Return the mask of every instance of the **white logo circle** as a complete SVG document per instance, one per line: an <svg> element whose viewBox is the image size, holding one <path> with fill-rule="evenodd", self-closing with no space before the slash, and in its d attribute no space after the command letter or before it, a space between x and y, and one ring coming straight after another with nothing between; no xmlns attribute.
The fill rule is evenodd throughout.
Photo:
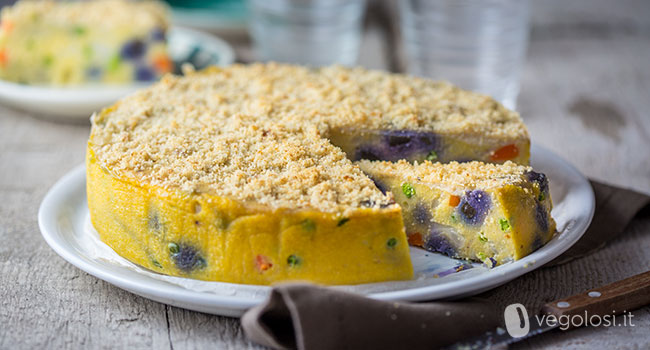
<svg viewBox="0 0 650 350"><path fill-rule="evenodd" d="M529 333L530 327L528 315L526 308L520 303L516 303L507 306L504 312L505 324L508 334L514 338L520 338L525 336Z"/></svg>

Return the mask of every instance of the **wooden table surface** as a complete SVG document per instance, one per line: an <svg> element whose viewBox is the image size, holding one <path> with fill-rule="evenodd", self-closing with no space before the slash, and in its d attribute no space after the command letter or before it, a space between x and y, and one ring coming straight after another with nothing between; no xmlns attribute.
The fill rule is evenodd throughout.
<svg viewBox="0 0 650 350"><path fill-rule="evenodd" d="M0 106L0 349L56 348L61 349L96 348L138 348L173 349L200 348L236 349L261 348L246 340L237 319L208 315L168 306L139 297L86 274L63 260L48 247L40 235L36 219L38 206L49 187L75 165L82 163L89 127L51 122L43 118ZM650 1L535 1L533 12L533 27L518 108L528 125L534 142L548 147L572 162L589 177L650 193ZM570 295L642 272L650 268L650 217L646 215L633 220L621 237L594 254L561 266L541 268L481 296L501 305L520 302L530 309L538 309L543 303ZM566 332L554 331L518 344L512 348L577 349L589 348L638 349L650 347L650 306L633 312L634 327L584 328ZM401 64L383 30L370 20L359 64L379 69L398 69ZM251 53L245 42L235 42L240 58Z"/></svg>

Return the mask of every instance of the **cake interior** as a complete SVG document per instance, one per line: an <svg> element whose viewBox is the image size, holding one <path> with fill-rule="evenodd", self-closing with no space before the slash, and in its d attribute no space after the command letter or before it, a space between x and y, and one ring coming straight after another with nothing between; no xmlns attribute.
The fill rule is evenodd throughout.
<svg viewBox="0 0 650 350"><path fill-rule="evenodd" d="M396 202L402 206L405 228L410 244L453 257L484 262L491 266L518 259L533 252L551 239L555 231L555 223L550 213L552 207L547 178L544 174L534 172L532 168L508 162L501 165L487 164L478 162L441 164L428 162L412 164L402 160L397 163L360 161L359 165L375 182L380 189L394 193Z"/></svg>

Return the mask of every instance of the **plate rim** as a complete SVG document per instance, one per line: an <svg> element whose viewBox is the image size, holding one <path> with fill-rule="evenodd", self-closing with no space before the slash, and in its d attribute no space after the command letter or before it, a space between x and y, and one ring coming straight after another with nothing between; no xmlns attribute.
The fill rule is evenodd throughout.
<svg viewBox="0 0 650 350"><path fill-rule="evenodd" d="M61 205L82 182L85 188L85 165L81 164L69 171L51 187L41 202L38 213L38 222L41 233L48 245L62 258L83 271L123 289L153 300L199 311L231 316L241 315L245 310L260 303L265 296L255 297L228 296L205 292L194 291L162 281L166 287L154 286L145 279L132 279L119 273L108 272L98 263L94 261L89 262L86 258L75 254L76 249L67 243L65 238L60 233L57 223ZM531 150L550 156L556 162L562 163L564 169L568 170L574 180L578 180L575 186L588 201L589 206L586 211L586 220L581 221L571 228L573 233L555 250L540 254L541 249L521 259L506 265L501 265L498 273L486 273L452 281L447 283L416 287L400 290L359 294L374 299L400 301L422 301L455 298L474 294L494 288L540 267L565 252L581 238L591 223L595 210L595 195L589 182L579 170L557 154L542 146L533 145ZM246 285L256 287L271 287L258 285ZM211 311L206 311L205 307L210 307Z"/></svg>

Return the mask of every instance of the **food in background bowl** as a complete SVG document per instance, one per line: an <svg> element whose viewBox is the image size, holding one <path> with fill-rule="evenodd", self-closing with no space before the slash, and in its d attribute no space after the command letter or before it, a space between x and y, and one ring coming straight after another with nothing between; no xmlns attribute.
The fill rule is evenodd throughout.
<svg viewBox="0 0 650 350"><path fill-rule="evenodd" d="M0 79L26 84L41 85L71 85L87 83L103 83L118 84L153 81L173 69L173 64L167 53L166 32L168 27L167 10L163 4L152 1L133 2L124 0L107 0L72 2L36 1L22 0L10 7L3 7L0 22Z"/></svg>

